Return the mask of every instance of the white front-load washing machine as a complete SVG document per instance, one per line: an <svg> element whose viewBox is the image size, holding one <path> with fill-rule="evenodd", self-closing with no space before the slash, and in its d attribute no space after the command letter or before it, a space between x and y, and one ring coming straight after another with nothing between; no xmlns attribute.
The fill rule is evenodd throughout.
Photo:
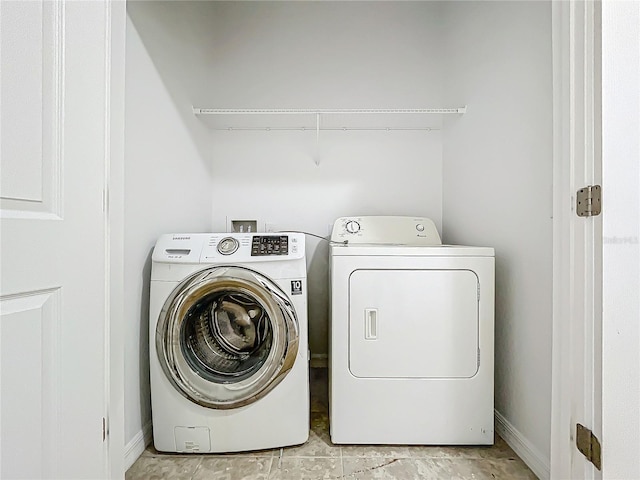
<svg viewBox="0 0 640 480"><path fill-rule="evenodd" d="M349 217L338 219L334 225L330 250L331 311L330 316L330 436L335 444L493 444L494 438L494 248L442 245L434 223L430 219L406 217Z"/></svg>
<svg viewBox="0 0 640 480"><path fill-rule="evenodd" d="M305 443L309 433L309 382L308 363L306 269L304 235L296 233L262 234L213 233L209 234L171 234L160 236L153 251L150 295L150 368L153 436L156 449L165 452L232 452L264 449Z"/></svg>

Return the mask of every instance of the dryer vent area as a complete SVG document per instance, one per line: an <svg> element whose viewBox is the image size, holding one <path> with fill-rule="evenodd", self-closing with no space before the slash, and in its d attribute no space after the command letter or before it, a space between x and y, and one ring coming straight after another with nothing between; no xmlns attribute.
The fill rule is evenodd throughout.
<svg viewBox="0 0 640 480"><path fill-rule="evenodd" d="M331 443L329 434L328 405L328 368L311 368L310 375L311 412L309 440L302 445L278 449L245 452L233 455L180 455L162 454L150 446L126 473L126 480L145 480L151 478L171 478L177 480L203 480L213 478L230 478L301 479L310 480L330 478L335 479L389 478L394 479L423 478L476 478L532 480L537 478L501 438L496 437L495 445L489 447L391 446L361 445L335 445Z"/></svg>

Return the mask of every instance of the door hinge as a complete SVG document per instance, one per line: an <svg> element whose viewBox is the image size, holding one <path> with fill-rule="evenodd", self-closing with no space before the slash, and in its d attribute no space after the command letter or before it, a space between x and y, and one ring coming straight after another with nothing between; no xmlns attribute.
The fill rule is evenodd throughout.
<svg viewBox="0 0 640 480"><path fill-rule="evenodd" d="M106 419L104 416L102 419L102 440L104 441L106 440L107 432Z"/></svg>
<svg viewBox="0 0 640 480"><path fill-rule="evenodd" d="M576 445L579 451L599 470L601 470L601 446L599 440L592 432L592 431L580 424L577 424L576 429Z"/></svg>
<svg viewBox="0 0 640 480"><path fill-rule="evenodd" d="M576 195L576 212L578 216L585 217L596 216L601 213L601 185L585 186L579 190Z"/></svg>

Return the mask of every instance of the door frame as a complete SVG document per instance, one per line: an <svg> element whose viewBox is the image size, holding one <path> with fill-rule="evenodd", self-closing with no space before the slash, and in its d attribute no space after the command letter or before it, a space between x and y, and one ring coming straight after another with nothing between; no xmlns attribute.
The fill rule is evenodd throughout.
<svg viewBox="0 0 640 480"><path fill-rule="evenodd" d="M106 89L105 122L105 168L103 192L105 206L104 210L105 234L105 350L105 385L106 423L105 478L125 478L124 415L124 212L124 154L125 78L126 0L103 0L106 12L105 85Z"/></svg>
<svg viewBox="0 0 640 480"><path fill-rule="evenodd" d="M599 1L572 0L565 2L552 2L553 62L554 195L553 220L553 286L552 407L550 467L551 478L601 478L601 473L579 453L575 446L575 423L581 423L592 430L601 440L602 400L602 217L578 218L575 212L575 196L578 189L587 185L600 184L602 176L601 151L601 5Z"/></svg>

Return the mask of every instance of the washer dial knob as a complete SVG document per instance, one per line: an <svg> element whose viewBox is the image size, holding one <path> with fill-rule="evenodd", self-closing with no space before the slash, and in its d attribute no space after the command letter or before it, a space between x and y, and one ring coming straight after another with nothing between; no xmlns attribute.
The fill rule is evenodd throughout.
<svg viewBox="0 0 640 480"><path fill-rule="evenodd" d="M231 237L226 237L221 240L218 244L217 249L220 254L225 255L230 255L237 251L239 247L239 242L235 238Z"/></svg>
<svg viewBox="0 0 640 480"><path fill-rule="evenodd" d="M346 223L345 228L347 232L351 234L355 234L359 232L361 227L360 228L360 224L357 221L351 220Z"/></svg>

